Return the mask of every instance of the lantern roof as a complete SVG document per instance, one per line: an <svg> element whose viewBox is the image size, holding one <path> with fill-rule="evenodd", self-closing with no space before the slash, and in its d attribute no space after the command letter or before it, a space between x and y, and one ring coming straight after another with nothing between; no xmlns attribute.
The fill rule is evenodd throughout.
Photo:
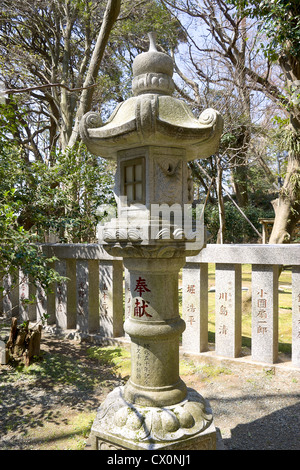
<svg viewBox="0 0 300 470"><path fill-rule="evenodd" d="M149 145L170 147L185 148L187 160L205 158L216 152L219 146L219 141L223 128L223 120L217 111L210 108L204 111L197 120L188 105L183 101L172 96L175 87L173 80L173 62L170 56L157 50L155 34L151 33L148 38L150 43L148 52L141 53L134 59L133 66L132 97L119 104L108 120L103 124L100 115L94 112L90 112L83 116L80 123L80 134L82 139L91 153L107 158L116 158L118 151Z"/></svg>

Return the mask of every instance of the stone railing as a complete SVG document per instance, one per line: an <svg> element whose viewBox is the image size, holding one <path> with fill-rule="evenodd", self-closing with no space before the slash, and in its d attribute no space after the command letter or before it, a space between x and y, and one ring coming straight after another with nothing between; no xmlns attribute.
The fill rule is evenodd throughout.
<svg viewBox="0 0 300 470"><path fill-rule="evenodd" d="M184 350L198 352L208 351L208 263L215 263L215 355L230 358L240 357L242 344L242 264L250 264L252 269L251 282L252 323L251 328L251 360L264 363L273 364L278 361L278 321L279 317L278 300L279 289L278 282L280 271L283 266L291 266L292 273L292 366L300 367L300 244L284 245L255 245L208 245L196 256L188 259L183 271L182 280L182 309L186 323L186 329L183 335L182 345Z"/></svg>
<svg viewBox="0 0 300 470"><path fill-rule="evenodd" d="M208 245L195 257L187 258L187 262L182 271L182 310L186 325L182 338L182 351L205 354L209 351L208 336L208 264L215 264L215 346L214 355L229 358L237 358L241 355L242 345L242 264L250 264L252 269L251 281L252 311L251 360L274 365L278 359L278 281L280 269L284 266L292 266L292 365L300 368L300 245L292 245ZM20 287L10 292L8 279L3 283L9 294L5 296L1 306L3 313L12 312L22 320L38 321L45 312L49 315L47 323L62 331L76 330L80 333L93 334L101 338L116 338L124 336L123 323L129 313L131 300L128 282L127 271L123 269L122 259L110 257L98 244L47 244L42 246L47 256L56 256L55 268L63 276L70 280L53 286L53 293L47 296L39 289L37 293L37 303L26 306L23 301L33 292L33 285L20 275Z"/></svg>
<svg viewBox="0 0 300 470"><path fill-rule="evenodd" d="M28 320L32 322L40 320L44 314L48 315L47 323L62 331L71 330L77 330L81 333L97 333L104 337L119 337L124 334L123 325L123 264L121 259L111 257L97 244L44 244L43 250L47 257L57 257L54 268L57 272L67 280L52 286L52 293L46 295L40 288L34 293L34 286L19 272L19 288L14 290L3 298L2 313L17 316L20 321ZM37 301L32 304L26 304L23 299L29 299L33 293L37 296ZM9 292L9 279L4 279L4 286Z"/></svg>

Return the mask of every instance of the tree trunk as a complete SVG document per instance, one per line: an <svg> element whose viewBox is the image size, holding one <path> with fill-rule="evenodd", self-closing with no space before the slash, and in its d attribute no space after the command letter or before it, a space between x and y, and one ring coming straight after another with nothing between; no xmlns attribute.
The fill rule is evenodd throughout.
<svg viewBox="0 0 300 470"><path fill-rule="evenodd" d="M10 335L8 340L6 344L6 350L7 350L9 359L23 362L27 366L29 366L33 358L34 357L38 357L40 354L40 347L42 326L40 324L36 330L28 328L28 321L18 327L17 324L17 318L13 317L12 320Z"/></svg>
<svg viewBox="0 0 300 470"><path fill-rule="evenodd" d="M300 110L299 95L300 91L299 87L300 77L300 61L296 58L287 53L280 57L280 64L285 76L288 88L292 90L294 85L298 86L295 94L299 96L293 102L293 94L289 105L290 125L289 123L288 134L289 138L285 140L287 146L286 150L289 150L287 170L283 185L280 191L278 200L273 203L275 214L275 220L269 242L270 244L283 243L290 243L293 231L297 223L300 219Z"/></svg>
<svg viewBox="0 0 300 470"><path fill-rule="evenodd" d="M291 241L292 234L296 224L300 219L300 159L296 157L292 151L289 157L287 173L284 182L283 186L280 191L279 198L272 202L275 213L275 218L273 227L269 242L270 244L287 243Z"/></svg>
<svg viewBox="0 0 300 470"><path fill-rule="evenodd" d="M248 184L247 180L248 176L247 174L248 172L247 168L244 162L246 161L246 157L239 155L241 161L244 157L244 161L242 164L238 164L232 171L233 183L235 193L238 205L241 207L247 207L249 202L248 195Z"/></svg>
<svg viewBox="0 0 300 470"><path fill-rule="evenodd" d="M120 13L121 0L108 0L106 9L98 38L93 52L85 81L83 87L87 89L82 91L80 102L77 112L76 111L75 124L71 136L68 143L68 147L72 148L75 144L77 140L79 132L79 123L83 115L90 110L94 88L88 88L96 82L97 77L104 52L111 30Z"/></svg>

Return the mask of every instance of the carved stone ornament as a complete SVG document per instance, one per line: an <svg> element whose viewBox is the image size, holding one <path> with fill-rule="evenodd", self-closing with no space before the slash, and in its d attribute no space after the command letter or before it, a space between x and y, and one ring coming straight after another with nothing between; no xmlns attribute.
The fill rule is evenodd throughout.
<svg viewBox="0 0 300 470"><path fill-rule="evenodd" d="M185 102L171 96L174 89L173 76L173 60L165 54L157 51L154 37L150 35L150 46L149 51L138 55L133 62L133 92L134 96L119 104L106 123L102 124L99 114L92 112L85 114L80 123L80 133L82 139L93 154L115 159L118 151L143 145L160 145L166 147L170 146L187 149L186 157L188 161L200 158L205 158L211 155L218 149L220 136L223 129L223 120L217 111L210 109L205 110L197 120Z"/></svg>
<svg viewBox="0 0 300 470"><path fill-rule="evenodd" d="M212 425L213 419L212 414L207 401L198 393L192 389L188 389L188 394L186 399L181 402L171 406L161 407L157 407L137 406L127 402L124 398L123 393L123 387L118 387L111 392L98 410L97 415L92 428L92 432L100 437L103 429L106 435L115 436L116 439L122 439L124 445L125 441L137 442L141 445L146 445L150 448L163 443L178 441L197 436L205 431Z"/></svg>
<svg viewBox="0 0 300 470"><path fill-rule="evenodd" d="M155 199L159 201L164 201L164 203L172 205L177 198L180 203L180 193L177 189L182 187L182 161L177 159L173 159L157 158L155 164L156 162L156 168L154 182L155 180Z"/></svg>
<svg viewBox="0 0 300 470"><path fill-rule="evenodd" d="M135 243L125 242L121 242L111 243L105 246L106 251L112 256L118 257L129 258L146 258L150 259L163 258L176 258L180 257L185 256L187 252L185 243L171 245L170 242L166 245L165 240L163 244L141 245L143 244L138 245ZM195 254L194 253L191 249L191 254Z"/></svg>

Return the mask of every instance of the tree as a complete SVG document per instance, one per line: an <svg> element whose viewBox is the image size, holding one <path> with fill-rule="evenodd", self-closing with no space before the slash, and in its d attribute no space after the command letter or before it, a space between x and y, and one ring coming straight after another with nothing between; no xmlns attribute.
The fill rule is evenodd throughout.
<svg viewBox="0 0 300 470"><path fill-rule="evenodd" d="M27 156L42 161L48 160L50 164L55 163L55 152L71 148L78 139L78 123L82 115L95 106L102 111L103 101L114 99L119 101L124 99L124 93L120 86L126 79L126 69L132 60L135 52L147 49L146 33L154 26L164 44L171 41L174 45L178 39L171 39L175 30L175 22L156 0L141 0L135 4L128 0L53 0L47 1L33 0L29 2L16 0L13 4L7 0L3 3L3 16L0 26L0 49L1 53L0 78L8 91L8 102L12 96L17 118L25 106L27 118L22 121L23 126L14 136L23 146ZM14 99L18 92L18 101Z"/></svg>
<svg viewBox="0 0 300 470"><path fill-rule="evenodd" d="M264 109L265 117L270 116L269 110L273 104L273 113L277 114L277 121L281 126L274 140L274 122L270 130L268 144L264 151L267 156L274 144L278 145L275 154L280 150L289 150L285 180L275 205L276 217L271 242L279 242L288 241L295 225L299 219L299 155L299 106L298 93L294 85L299 86L299 2L284 0L264 1L214 0L161 0L173 11L178 11L183 23L187 23L185 14L190 18L187 33L189 40L190 66L188 70L186 84L198 95L201 79L206 90L212 87L216 90L226 83L231 85L228 95L239 100L241 121L234 121L237 125L234 132L225 130L224 137L230 138L231 142L230 162L235 190L240 206L248 201L243 201L239 194L245 195L250 179L248 174L249 164L253 163L253 158L249 158L249 146L258 157L257 162L263 167L273 186L275 173L271 174L260 151L255 150L253 138L261 144L267 137L259 137L257 124L253 126L253 97L265 99L265 103L261 103L257 109L261 115ZM195 96L195 105L202 104L200 97ZM201 21L197 29L192 21ZM285 127L287 115L289 119L289 127ZM233 110L232 101L226 109ZM196 78L191 80L191 70ZM206 91L204 97L210 96Z"/></svg>
<svg viewBox="0 0 300 470"><path fill-rule="evenodd" d="M108 198L104 198L99 182L107 183L111 173L100 159L91 159L75 137L77 123L81 115L90 109L98 72L111 29L120 11L120 1L53 0L49 2L37 1L23 2L16 0L13 5L5 0L0 27L0 48L1 52L0 73L6 89L5 99L0 118L7 142L18 148L19 165L24 167L16 183L16 195L22 193L22 203L19 207L18 222L26 230L34 229L39 232L50 228L62 235L63 227L68 229L68 237L73 236L73 240L88 241L94 240L97 220L95 213L95 203L111 201L111 191L107 190Z"/></svg>
<svg viewBox="0 0 300 470"><path fill-rule="evenodd" d="M22 108L27 110L26 118L22 120L23 128L19 128L13 137L23 146L28 160L31 154L38 160L42 161L46 159L53 163L56 149L63 150L74 145L77 139L77 122L81 115L89 110L101 62L110 32L120 12L120 0L94 1L81 0L19 1L12 2L4 0L2 7L2 19L0 26L1 78L8 92L7 102L14 105L16 116L22 116ZM28 92L22 94L18 101L10 98L20 89L27 88Z"/></svg>
<svg viewBox="0 0 300 470"><path fill-rule="evenodd" d="M173 35L169 32L175 28L173 20L168 27L167 14L159 3L153 0L142 0L134 4L130 1L78 0L24 1L16 0L12 8L11 2L4 1L3 20L0 24L0 47L2 59L0 66L0 76L6 88L6 114L0 117L3 125L9 124L11 130L6 137L20 146L20 157L26 162L32 177L25 180L31 198L25 198L18 221L27 229L36 226L42 227L42 220L51 222L51 226L69 228L62 239L70 241L93 241L92 226L96 227L95 203L111 202L111 190L106 191L108 198L104 201L104 195L99 185L100 180L104 186L109 182L111 187L111 172L114 166L88 155L78 136L78 123L81 116L95 106L105 119L111 104L124 100L128 89L125 81L132 79L127 70L134 53L148 46L140 31L148 31L153 20L166 45ZM35 194L40 194L40 200L36 199Z"/></svg>
<svg viewBox="0 0 300 470"><path fill-rule="evenodd" d="M120 0L108 0L106 10L104 14L102 25L92 54L83 85L83 90L81 94L79 105L75 117L75 124L72 130L67 146L72 148L75 144L78 138L79 132L79 122L83 115L91 109L93 90L92 88L96 81L99 71L105 48L112 28L118 17L120 12L121 2Z"/></svg>
<svg viewBox="0 0 300 470"><path fill-rule="evenodd" d="M294 228L300 217L300 109L299 105L300 77L300 5L298 0L275 0L271 2L264 0L236 0L229 3L236 5L237 10L242 10L244 15L259 20L261 29L269 40L261 45L268 60L279 64L285 80L285 90L279 96L276 92L274 97L281 105L288 120L281 120L282 125L281 132L281 143L283 148L288 151L288 158L285 179L278 198L274 203L275 215L275 221L269 243L280 243L289 242ZM267 92L267 85L262 84Z"/></svg>
<svg viewBox="0 0 300 470"><path fill-rule="evenodd" d="M224 238L225 219L223 198L229 199L229 193L225 191L226 186L232 187L234 195L233 205L237 201L235 210L244 209L249 205L261 204L261 200L256 201L254 197L253 176L258 167L266 171L267 181L264 174L266 197L270 202L269 192L274 194L274 177L268 165L271 159L257 148L267 141L265 133L267 118L271 114L265 111L272 105L270 99L261 94L259 75L266 63L265 57L256 51L257 31L254 21L246 19L242 14L237 15L234 7L221 0L163 0L164 4L180 19L186 34L188 46L179 54L174 55L177 73L181 80L182 87L178 86L177 91L187 100L198 113L204 108L211 107L218 109L225 121L224 132L221 140L219 153L206 161L201 161L191 165L194 177L205 189L205 193L211 191L210 201L217 200L220 213L220 239ZM273 81L277 78L270 64L267 68L267 75L270 80L270 89L274 92ZM218 183L211 185L203 170ZM266 115L263 122L261 118L263 111ZM268 126L273 125L270 118ZM203 168L199 172L199 165Z"/></svg>
<svg viewBox="0 0 300 470"><path fill-rule="evenodd" d="M28 231L18 222L20 207L23 205L21 188L15 185L21 172L24 170L24 161L19 158L18 152L18 148L7 142L5 134L5 130L1 127L0 134L0 235L1 240L0 251L0 301L2 301L2 297L9 293L3 282L5 278L10 280L10 290L19 285L19 270L21 270L23 276L30 278L36 287L42 288L47 292L50 288L52 283L56 281L61 281L62 277L58 275L52 266L54 259L45 257L36 242L38 241L36 234Z"/></svg>
<svg viewBox="0 0 300 470"><path fill-rule="evenodd" d="M225 9L222 1L201 0L201 2L179 1L164 1L171 9L175 8L182 12L193 21L191 27L185 29L189 44L188 54L195 79L187 79L178 66L177 70L182 79L192 88L194 95L194 100L198 107L211 106L216 107L226 119L225 132L233 131L235 138L234 144L231 139L231 151L228 146L227 153L230 160L234 188L239 205L245 207L248 203L247 174L247 150L251 134L251 108L250 97L251 89L245 78L244 69L250 53L246 43L246 22L234 21L230 18L230 8ZM230 123L228 118L231 114L236 114ZM237 116L239 116L239 126L237 126ZM191 66L188 74L191 75Z"/></svg>
<svg viewBox="0 0 300 470"><path fill-rule="evenodd" d="M87 241L94 237L96 223L95 206L105 199L99 185L104 168L101 161L92 161L83 147L77 144L77 138L71 141L74 119L89 110L95 78L98 73L110 32L120 10L120 1L90 2L83 0L17 1L13 3L3 0L0 28L0 75L6 90L4 103L0 107L0 234L1 238L0 255L1 276L0 295L4 295L3 278L10 277L13 286L19 283L19 270L38 287L47 290L52 283L62 279L52 267L53 258L45 258L37 242L43 241L44 232L50 228L56 231L58 227L69 225L68 230L74 240ZM102 18L100 34L92 22L92 13ZM81 90L80 103L74 93Z"/></svg>

